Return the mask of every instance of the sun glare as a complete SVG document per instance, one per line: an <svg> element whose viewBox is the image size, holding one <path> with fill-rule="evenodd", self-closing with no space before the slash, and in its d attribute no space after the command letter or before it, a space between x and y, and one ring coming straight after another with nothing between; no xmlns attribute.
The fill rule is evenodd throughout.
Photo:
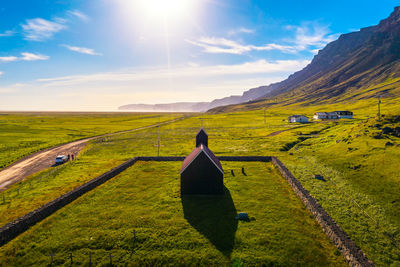
<svg viewBox="0 0 400 267"><path fill-rule="evenodd" d="M194 0L137 0L140 9L147 15L153 17L169 19L175 19L183 17L189 10L192 6Z"/></svg>

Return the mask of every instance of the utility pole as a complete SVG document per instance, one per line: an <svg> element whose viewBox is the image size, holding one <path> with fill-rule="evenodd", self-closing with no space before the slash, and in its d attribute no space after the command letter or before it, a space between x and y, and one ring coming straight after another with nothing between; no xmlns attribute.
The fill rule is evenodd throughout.
<svg viewBox="0 0 400 267"><path fill-rule="evenodd" d="M158 143L157 147L158 145L158 150L157 157L159 157L160 151L160 126L159 124L158 126ZM159 123L160 125L160 115L159 117Z"/></svg>
<svg viewBox="0 0 400 267"><path fill-rule="evenodd" d="M201 128L203 128L205 120L209 119L211 118L203 117L199 117L201 118L197 118L201 121Z"/></svg>
<svg viewBox="0 0 400 267"><path fill-rule="evenodd" d="M264 107L264 124L266 124L266 109Z"/></svg>
<svg viewBox="0 0 400 267"><path fill-rule="evenodd" d="M381 100L381 96L379 96L378 99L378 120L381 121L381 113L380 108Z"/></svg>

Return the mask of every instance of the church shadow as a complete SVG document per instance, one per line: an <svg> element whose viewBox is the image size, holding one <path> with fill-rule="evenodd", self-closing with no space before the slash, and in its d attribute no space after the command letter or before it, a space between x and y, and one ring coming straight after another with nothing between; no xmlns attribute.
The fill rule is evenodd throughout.
<svg viewBox="0 0 400 267"><path fill-rule="evenodd" d="M204 236L222 253L227 257L230 258L233 249L238 222L235 218L237 214L237 212L230 193L228 189L224 185L224 195L215 195L209 196L197 195L185 195L181 197L184 215L184 218L200 233Z"/></svg>

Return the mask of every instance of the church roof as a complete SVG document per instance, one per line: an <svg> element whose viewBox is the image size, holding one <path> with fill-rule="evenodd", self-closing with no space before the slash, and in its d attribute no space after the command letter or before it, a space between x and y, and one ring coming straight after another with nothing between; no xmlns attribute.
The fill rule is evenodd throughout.
<svg viewBox="0 0 400 267"><path fill-rule="evenodd" d="M197 147L184 159L181 169L180 173L184 172L185 169L202 153L204 153L217 168L223 173L222 165L221 164L219 160L211 151L208 147L202 144L201 145Z"/></svg>
<svg viewBox="0 0 400 267"><path fill-rule="evenodd" d="M201 128L196 135L196 136L200 134L201 133L203 133L207 135L208 136L207 132L203 129L205 128Z"/></svg>

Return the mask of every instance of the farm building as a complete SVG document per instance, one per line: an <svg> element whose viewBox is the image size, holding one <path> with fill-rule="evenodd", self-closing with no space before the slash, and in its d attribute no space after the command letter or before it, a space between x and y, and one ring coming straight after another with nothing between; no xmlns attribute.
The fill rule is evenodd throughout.
<svg viewBox="0 0 400 267"><path fill-rule="evenodd" d="M349 111L334 111L334 113L338 115L339 119L343 119L341 118L348 119L352 119L353 117L353 112Z"/></svg>
<svg viewBox="0 0 400 267"><path fill-rule="evenodd" d="M313 117L316 120L322 120L337 119L339 118L337 114L334 112L316 112Z"/></svg>
<svg viewBox="0 0 400 267"><path fill-rule="evenodd" d="M224 174L221 163L218 159L204 143L208 143L208 136L202 128L196 136L196 145L198 145L184 160L180 171L181 177L181 195L193 194L210 195L223 194L223 174Z"/></svg>
<svg viewBox="0 0 400 267"><path fill-rule="evenodd" d="M291 115L293 116L288 117L288 122L293 123L297 122L304 123L308 123L308 117L301 115Z"/></svg>

